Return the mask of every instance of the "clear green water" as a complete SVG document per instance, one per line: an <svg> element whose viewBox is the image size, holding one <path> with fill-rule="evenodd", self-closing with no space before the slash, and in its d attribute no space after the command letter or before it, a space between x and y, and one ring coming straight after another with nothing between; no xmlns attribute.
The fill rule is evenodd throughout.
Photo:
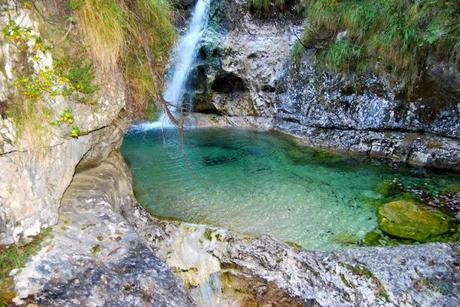
<svg viewBox="0 0 460 307"><path fill-rule="evenodd" d="M362 238L366 233L377 226L374 202L384 197L373 190L384 179L397 179L409 187L422 186L430 190L436 190L443 186L460 181L457 175L431 173L424 169L410 168L391 169L386 163L354 157L334 155L301 147L288 138L278 134L236 129L192 129L181 136L174 130L161 131L157 130L129 134L125 137L122 152L133 173L135 190L138 200L154 215L174 218L193 223L204 223L253 234L270 234L282 240L293 241L308 249L328 250L340 247L336 237L351 234Z"/></svg>

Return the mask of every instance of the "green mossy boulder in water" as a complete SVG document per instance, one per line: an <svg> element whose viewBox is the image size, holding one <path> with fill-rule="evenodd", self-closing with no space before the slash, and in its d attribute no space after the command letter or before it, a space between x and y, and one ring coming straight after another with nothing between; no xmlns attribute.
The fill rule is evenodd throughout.
<svg viewBox="0 0 460 307"><path fill-rule="evenodd" d="M444 213L421 204L417 204L414 200L398 200L382 205L378 210L378 223L381 230L390 235L401 238L412 239L418 241L425 241L431 237L443 234L449 231L449 224L451 220L451 217Z"/></svg>

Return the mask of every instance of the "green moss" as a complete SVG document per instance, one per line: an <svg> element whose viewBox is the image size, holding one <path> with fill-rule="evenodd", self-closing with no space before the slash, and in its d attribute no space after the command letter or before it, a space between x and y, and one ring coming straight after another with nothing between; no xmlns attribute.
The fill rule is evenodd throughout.
<svg viewBox="0 0 460 307"><path fill-rule="evenodd" d="M375 230L372 230L366 234L364 238L363 243L366 246L375 246L380 245L380 240L382 236L381 233Z"/></svg>
<svg viewBox="0 0 460 307"><path fill-rule="evenodd" d="M403 192L403 189L400 183L396 180L383 180L382 182L378 183L376 187L375 186L375 191L385 197L392 197L397 195Z"/></svg>
<svg viewBox="0 0 460 307"><path fill-rule="evenodd" d="M335 238L335 241L340 244L347 245L354 244L358 244L360 240L356 235L349 233L340 233L342 234L338 234Z"/></svg>
<svg viewBox="0 0 460 307"><path fill-rule="evenodd" d="M443 194L454 193L452 194L460 193L460 184L452 184L444 187L440 189L441 194Z"/></svg>
<svg viewBox="0 0 460 307"><path fill-rule="evenodd" d="M350 288L354 288L353 286L346 278L343 274L340 274L340 277L343 284Z"/></svg>
<svg viewBox="0 0 460 307"><path fill-rule="evenodd" d="M99 244L97 244L93 246L90 250L90 252L92 256L96 256L100 252L101 248Z"/></svg>
<svg viewBox="0 0 460 307"><path fill-rule="evenodd" d="M445 282L441 282L435 279L431 279L427 277L422 277L416 281L414 285L416 290L419 292L428 289L439 292L440 293L444 295L449 295L447 294L452 293L451 286Z"/></svg>
<svg viewBox="0 0 460 307"><path fill-rule="evenodd" d="M295 250L302 250L303 248L303 246L295 242L291 241L285 241L286 244Z"/></svg>
<svg viewBox="0 0 460 307"><path fill-rule="evenodd" d="M349 270L350 270L352 274L371 280L377 287L378 295L384 300L388 302L389 300L389 295L381 281L366 267L363 265L358 264L356 265L345 264L345 267Z"/></svg>
<svg viewBox="0 0 460 307"><path fill-rule="evenodd" d="M12 279L9 275L9 272L14 269L21 269L25 264L29 257L37 253L41 248L41 243L51 232L51 228L43 229L40 234L32 238L32 241L28 243L22 243L6 246L0 246L0 305L10 306L12 300L15 296Z"/></svg>
<svg viewBox="0 0 460 307"><path fill-rule="evenodd" d="M208 240L211 241L212 239L212 230L207 228L204 233L204 237Z"/></svg>
<svg viewBox="0 0 460 307"><path fill-rule="evenodd" d="M449 224L453 219L443 212L415 202L411 200L400 200L388 203L379 207L377 214L378 218L378 223L381 230L395 237L406 239L410 239L423 242L431 238L448 232L450 228Z"/></svg>

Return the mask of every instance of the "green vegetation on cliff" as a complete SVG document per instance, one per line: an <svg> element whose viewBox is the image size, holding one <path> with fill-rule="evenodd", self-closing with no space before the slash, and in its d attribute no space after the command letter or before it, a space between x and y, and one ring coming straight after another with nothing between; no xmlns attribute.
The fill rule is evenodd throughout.
<svg viewBox="0 0 460 307"><path fill-rule="evenodd" d="M99 67L106 71L110 71L119 64L123 70L128 87L128 93L130 100L130 111L139 115L148 108L155 96L161 89L154 86L155 82L151 78L150 69L145 48L147 44L152 56L156 70L161 74L168 58L168 53L173 44L176 33L171 21L171 8L168 0L145 0L129 1L121 0L111 1L89 0L71 0L69 4L90 52Z"/></svg>
<svg viewBox="0 0 460 307"><path fill-rule="evenodd" d="M270 10L270 6L273 5L276 9L280 9L280 10L284 9L286 2L286 0L251 0L250 3L250 7L257 11L258 11L262 12L266 14Z"/></svg>
<svg viewBox="0 0 460 307"><path fill-rule="evenodd" d="M46 143L48 137L46 123L50 121L53 115L49 106L45 101L55 100L58 95L69 97L85 89L78 85L82 82L81 78L70 80L68 72L72 70L59 68L58 65L43 65L46 61L47 55L51 49L37 33L30 27L18 24L14 19L10 19L6 25L2 27L0 41L5 41L16 48L17 62L13 71L15 78L13 86L16 88L16 95L10 93L6 105L5 113L14 120L16 127L17 135L25 137L28 143L41 145ZM93 78L88 78L85 83L91 83Z"/></svg>
<svg viewBox="0 0 460 307"><path fill-rule="evenodd" d="M6 115L14 121L19 136L30 140L34 147L45 147L49 134L49 124L58 125L67 130L69 136L76 137L80 136L80 128L76 122L71 125L59 119L59 114L54 114L50 105L60 96L65 97L68 102L95 105L100 95L98 89L103 88L110 78L116 78L116 72L121 72L127 85L128 111L132 116L143 117L145 110L151 110L157 101L162 84L161 77L176 34L171 21L171 8L168 0L107 1L95 0L29 1L17 1L17 7L30 12L39 29L23 25L13 8L5 11L8 23L1 27L0 40L15 46L19 57L18 63L14 63L14 85L17 89L1 107L2 115ZM53 56L52 66L48 59L49 53Z"/></svg>
<svg viewBox="0 0 460 307"><path fill-rule="evenodd" d="M307 16L307 25L301 39L293 49L294 58L298 60L307 48L316 48L316 59L322 68L340 72L373 72L379 75L387 77L390 81L399 81L410 92L421 78L429 62L450 61L460 65L460 3L455 0L410 0L406 1L390 0L339 1L335 0L308 0L301 1Z"/></svg>

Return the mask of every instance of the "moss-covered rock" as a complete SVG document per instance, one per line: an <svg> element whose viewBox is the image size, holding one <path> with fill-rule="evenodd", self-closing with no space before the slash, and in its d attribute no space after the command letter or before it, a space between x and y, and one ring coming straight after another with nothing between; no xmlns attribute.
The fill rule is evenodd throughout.
<svg viewBox="0 0 460 307"><path fill-rule="evenodd" d="M379 245L381 237L381 234L376 230L372 230L366 234L363 241L363 245L368 246L375 246Z"/></svg>
<svg viewBox="0 0 460 307"><path fill-rule="evenodd" d="M451 221L451 217L440 211L422 204L419 204L412 200L398 200L383 205L379 208L377 213L378 217L378 223L381 230L390 235L401 238L412 239L418 241L425 241L431 237L443 234L449 231L449 224Z"/></svg>

